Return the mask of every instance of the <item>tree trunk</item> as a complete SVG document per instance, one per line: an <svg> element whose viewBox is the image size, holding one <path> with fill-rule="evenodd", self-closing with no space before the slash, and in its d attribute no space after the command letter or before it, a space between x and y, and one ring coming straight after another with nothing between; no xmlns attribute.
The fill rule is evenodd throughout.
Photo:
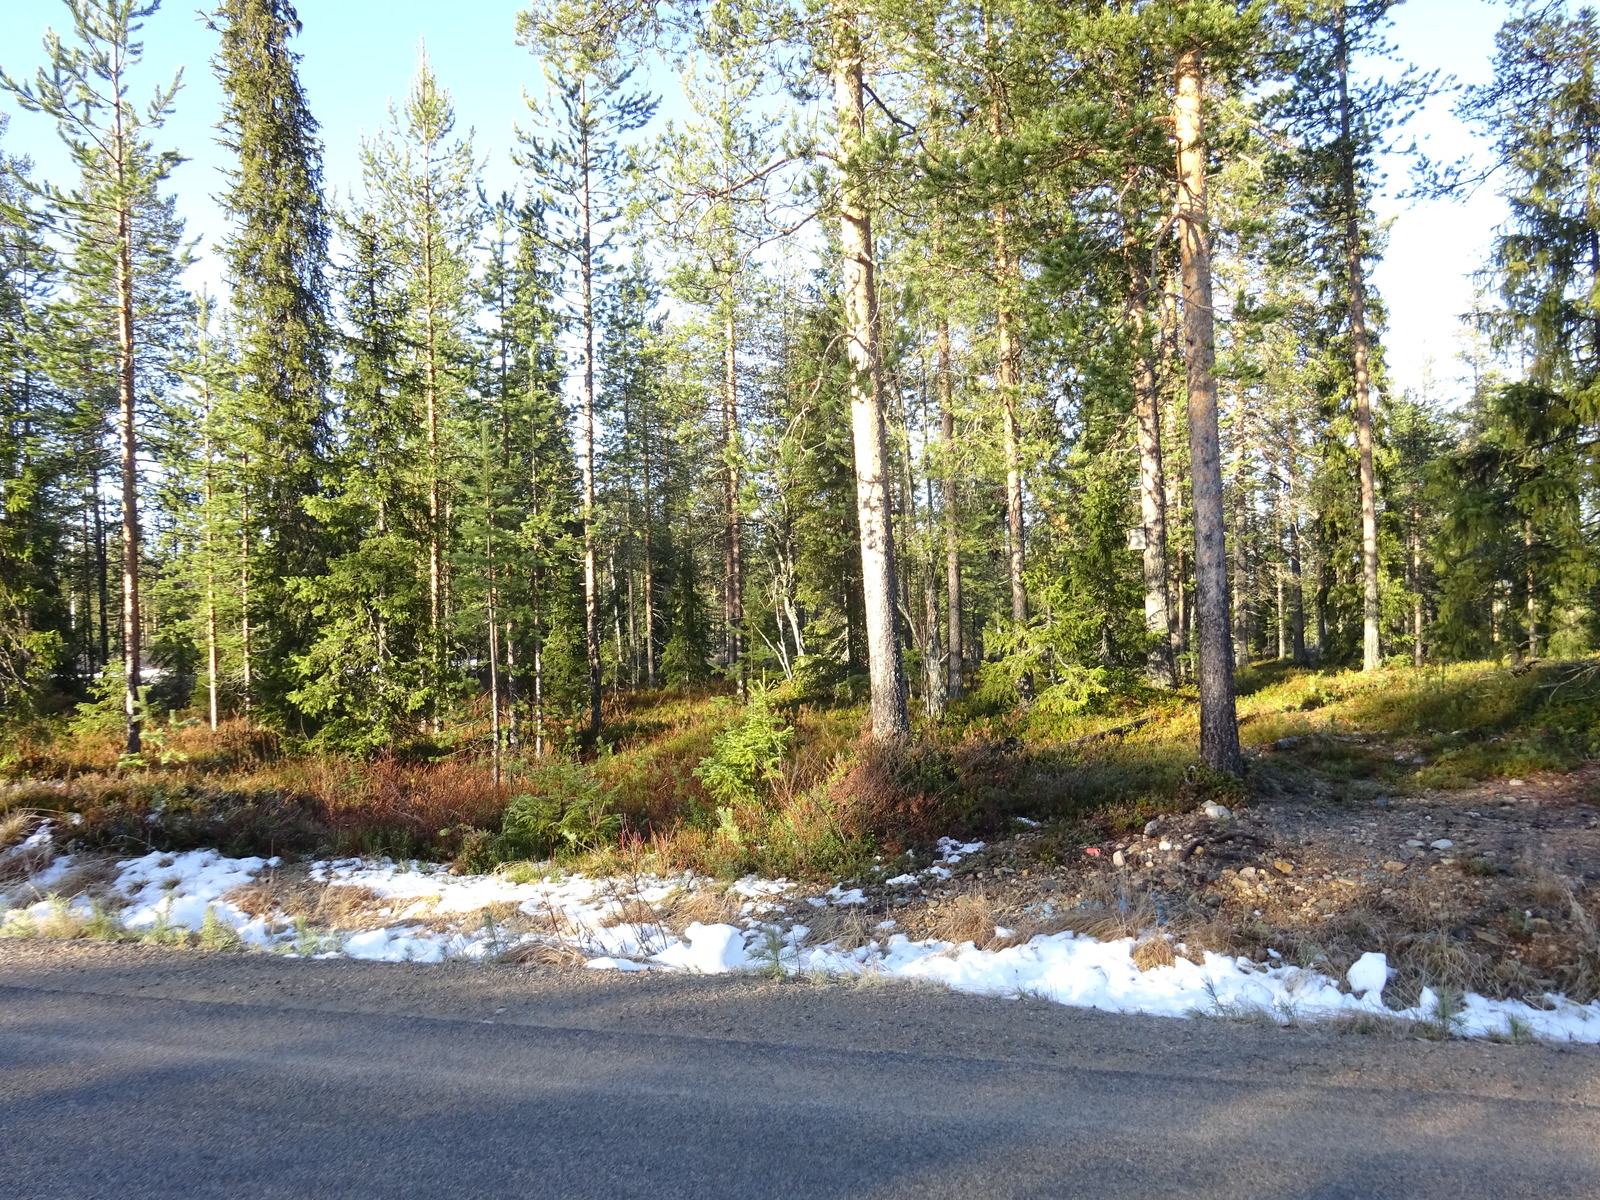
<svg viewBox="0 0 1600 1200"><path fill-rule="evenodd" d="M730 270L725 297L723 406L725 467L724 490L727 554L725 570L728 668L735 676L738 696L746 697L747 683L744 667L742 524L739 511L742 451L738 423L736 317L734 306L733 277Z"/></svg>
<svg viewBox="0 0 1600 1200"><path fill-rule="evenodd" d="M1193 497L1196 570L1196 627L1199 641L1200 747L1202 760L1214 770L1238 776L1243 768L1237 724L1233 662L1229 650L1227 555L1214 367L1215 354L1202 109L1203 65L1198 48L1182 50L1176 63L1174 116L1177 139L1178 212L1182 266L1188 400L1188 425Z"/></svg>
<svg viewBox="0 0 1600 1200"><path fill-rule="evenodd" d="M936 338L937 371L942 447L943 530L945 539L947 611L946 676L945 685L947 699L957 699L963 692L963 602L959 539L959 487L953 402L953 386L948 316L941 311L938 320Z"/></svg>
<svg viewBox="0 0 1600 1200"><path fill-rule="evenodd" d="M1155 364L1150 345L1149 274L1143 262L1142 249L1128 231L1123 244L1129 271L1129 318L1134 347L1134 391L1139 461L1146 627L1153 639L1147 654L1146 676L1153 686L1164 689L1174 687L1173 628L1168 602L1168 582L1165 478L1162 457L1160 406Z"/></svg>
<svg viewBox="0 0 1600 1200"><path fill-rule="evenodd" d="M868 649L873 735L879 742L901 741L910 734L903 661L893 608L898 590L887 465L886 432L880 393L876 295L870 215L860 173L865 124L862 54L855 13L847 0L836 0L832 13L833 59L831 70L838 130L839 161L844 177L840 208L842 271L847 349L852 369L850 390L864 610Z"/></svg>
<svg viewBox="0 0 1600 1200"><path fill-rule="evenodd" d="M502 752L499 664L499 631L496 608L497 573L494 555L493 532L494 527L493 482L492 477L486 490L489 498L486 515L485 547L487 572L486 591L486 617L489 659L489 689L492 748L492 764L494 785L497 790L501 784Z"/></svg>
<svg viewBox="0 0 1600 1200"><path fill-rule="evenodd" d="M250 605L251 583L250 569L251 563L250 513L248 484L241 489L240 557L241 643L242 671L242 705L245 722L249 724L253 711L253 667L251 610ZM247 472L249 460L246 455L240 464Z"/></svg>
<svg viewBox="0 0 1600 1200"><path fill-rule="evenodd" d="M1538 660L1540 647L1539 642L1540 634L1537 616L1536 574L1533 560L1534 540L1534 532L1532 518L1524 518L1524 543L1526 560L1525 577L1528 656L1530 660Z"/></svg>
<svg viewBox="0 0 1600 1200"><path fill-rule="evenodd" d="M1343 179L1346 254L1349 279L1349 323L1353 362L1356 433L1359 463L1362 545L1363 611L1363 671L1381 667L1379 574L1372 422L1369 371L1369 337L1365 319L1365 285L1356 179L1355 145L1353 140L1347 39L1345 29L1345 5L1340 3L1335 20L1337 67L1339 82L1341 164Z"/></svg>
<svg viewBox="0 0 1600 1200"><path fill-rule="evenodd" d="M643 625L646 687L653 689L656 685L656 656L654 636L655 625L653 533L652 481L648 435L650 422L646 421L642 423L644 435L642 443L643 485Z"/></svg>
<svg viewBox="0 0 1600 1200"><path fill-rule="evenodd" d="M205 560L207 693L208 697L208 726L214 733L219 723L219 668L218 617L216 599L214 485L213 480L213 455L211 437L211 398L208 384L202 384L205 426L204 449L203 514Z"/></svg>
<svg viewBox="0 0 1600 1200"><path fill-rule="evenodd" d="M1232 574L1232 628L1234 665L1237 671L1249 667L1250 646L1247 596L1246 591L1248 580L1247 498L1245 490L1245 469L1243 448L1241 444L1235 470L1233 516L1233 530L1235 569ZM1238 421L1242 426L1242 412Z"/></svg>
<svg viewBox="0 0 1600 1200"><path fill-rule="evenodd" d="M587 80L580 83L579 106L585 117L580 136L580 175L579 217L581 238L580 265L582 331L584 340L580 430L581 444L582 510L586 650L588 670L588 737L592 741L598 738L601 727L602 675L597 587L598 581L594 524L596 497L595 464L595 396L593 279L594 265L592 194L592 166L589 149Z"/></svg>
<svg viewBox="0 0 1600 1200"><path fill-rule="evenodd" d="M1424 609L1422 593L1422 550L1420 505L1417 495L1413 492L1408 537L1410 587L1413 593L1412 618L1413 666L1420 669L1425 663L1424 630Z"/></svg>
<svg viewBox="0 0 1600 1200"><path fill-rule="evenodd" d="M433 222L430 176L426 160L423 165L424 201L423 275L424 279L424 388L428 470L429 582L429 702L434 733L442 730L442 716L439 703L442 669L441 629L443 596L442 516L438 418L434 275Z"/></svg>
<svg viewBox="0 0 1600 1200"><path fill-rule="evenodd" d="M139 693L141 686L141 617L139 583L140 535L138 500L132 217L129 198L122 193L127 167L121 91L117 92L111 148L118 189L116 217L115 280L118 326L118 367L122 505L123 662L125 677L124 702L126 754L137 755L141 747ZM120 86L120 57L113 75L114 86Z"/></svg>

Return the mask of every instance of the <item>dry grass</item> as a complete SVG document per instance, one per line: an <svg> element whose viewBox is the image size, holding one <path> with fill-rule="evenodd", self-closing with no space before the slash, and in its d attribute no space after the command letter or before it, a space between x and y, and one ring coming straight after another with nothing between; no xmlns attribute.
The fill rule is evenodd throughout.
<svg viewBox="0 0 1600 1200"><path fill-rule="evenodd" d="M19 809L8 812L0 820L0 851L6 850L22 841L30 835L38 820L38 814L28 809Z"/></svg>
<svg viewBox="0 0 1600 1200"><path fill-rule="evenodd" d="M73 866L62 875L52 886L52 891L69 899L82 895L94 897L105 895L120 873L117 858L113 856L88 858L82 857L75 858Z"/></svg>
<svg viewBox="0 0 1600 1200"><path fill-rule="evenodd" d="M689 891L680 889L672 893L652 910L654 921L680 931L696 921L705 925L737 923L743 900L735 894L720 888L707 887Z"/></svg>
<svg viewBox="0 0 1600 1200"><path fill-rule="evenodd" d="M831 945L841 952L852 951L871 942L880 933L874 927L876 923L854 906L820 909L805 921L810 931L806 940L813 945Z"/></svg>
<svg viewBox="0 0 1600 1200"><path fill-rule="evenodd" d="M516 965L582 967L590 957L574 945L564 942L524 941L508 949L499 956L501 962Z"/></svg>
<svg viewBox="0 0 1600 1200"><path fill-rule="evenodd" d="M615 927L621 925L654 925L660 923L660 917L655 908L646 902L637 898L632 898L622 902L619 909L609 914L600 924L604 927Z"/></svg>
<svg viewBox="0 0 1600 1200"><path fill-rule="evenodd" d="M254 918L284 917L290 920L302 919L320 928L345 931L357 931L379 927L394 919L391 913L379 911L391 907L391 902L369 888L353 885L330 885L312 881L299 871L273 873L225 893L222 899Z"/></svg>
<svg viewBox="0 0 1600 1200"><path fill-rule="evenodd" d="M1175 965L1177 958L1172 941L1160 935L1145 938L1137 943L1132 950L1131 957L1136 967L1142 972L1151 970L1157 967L1169 967Z"/></svg>
<svg viewBox="0 0 1600 1200"><path fill-rule="evenodd" d="M932 914L929 924L930 932L941 940L960 945L970 942L980 948L986 948L994 941L997 922L992 903L982 894L966 894L944 904Z"/></svg>

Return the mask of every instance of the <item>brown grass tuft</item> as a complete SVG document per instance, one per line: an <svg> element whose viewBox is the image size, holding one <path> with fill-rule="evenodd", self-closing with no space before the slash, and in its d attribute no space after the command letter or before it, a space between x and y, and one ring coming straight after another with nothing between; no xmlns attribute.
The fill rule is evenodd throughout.
<svg viewBox="0 0 1600 1200"><path fill-rule="evenodd" d="M253 917L260 918L282 913L288 919L303 918L318 927L343 930L358 930L377 927L392 919L392 915L380 915L377 910L389 906L390 902L369 888L353 885L331 885L315 882L297 873L282 873L231 889L221 898Z"/></svg>
<svg viewBox="0 0 1600 1200"><path fill-rule="evenodd" d="M553 943L541 941L524 941L500 954L500 962L517 965L563 966L583 966L589 957L576 947L568 943Z"/></svg>
<svg viewBox="0 0 1600 1200"><path fill-rule="evenodd" d="M659 914L652 919L668 925L680 932L690 924L696 922L707 925L737 922L742 902L739 897L725 890L714 888L703 888L692 892L679 890L671 894L653 911Z"/></svg>
<svg viewBox="0 0 1600 1200"><path fill-rule="evenodd" d="M966 894L943 906L934 913L930 922L931 932L942 940L958 945L970 942L983 949L994 941L996 924L993 905L986 897L976 894Z"/></svg>
<svg viewBox="0 0 1600 1200"><path fill-rule="evenodd" d="M1161 936L1151 936L1143 939L1134 946L1131 955L1133 962L1142 973L1158 967L1168 967L1176 964L1177 958L1172 942Z"/></svg>

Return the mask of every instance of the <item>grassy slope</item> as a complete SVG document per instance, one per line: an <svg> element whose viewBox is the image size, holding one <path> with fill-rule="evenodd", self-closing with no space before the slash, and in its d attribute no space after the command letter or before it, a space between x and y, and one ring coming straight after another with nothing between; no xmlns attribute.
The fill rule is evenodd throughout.
<svg viewBox="0 0 1600 1200"><path fill-rule="evenodd" d="M881 755L860 739L863 707L788 700L777 709L795 733L779 772L752 797L718 808L694 772L739 710L727 697L662 693L618 698L610 715L608 750L589 764L556 766L515 762L498 790L468 728L455 752L423 762L400 754L374 762L283 753L272 737L231 724L215 734L192 722L161 732L151 765L119 769L113 735L36 731L13 739L4 766L14 785L1 796L0 843L23 835L43 813L73 811L84 846L134 850L216 844L235 853L378 852L464 860L464 866L491 867L505 845L495 840L508 797L526 793L603 806L621 825L595 822L594 835L553 844L573 855L732 875L752 870L784 875L852 873L877 854L892 855L945 834L983 836L1006 828L1014 815L1054 822L1069 842L1129 830L1160 812L1186 810L1208 796L1239 800L1247 793L1401 792L1571 766L1600 752L1600 661L1545 665L1518 675L1486 663L1407 671L1317 673L1264 664L1241 677L1240 725L1246 745L1277 743L1288 750L1254 762L1245 784L1210 779L1193 763L1197 720L1192 694L1125 696L1106 711L1070 719L960 712L924 729L905 755Z"/></svg>

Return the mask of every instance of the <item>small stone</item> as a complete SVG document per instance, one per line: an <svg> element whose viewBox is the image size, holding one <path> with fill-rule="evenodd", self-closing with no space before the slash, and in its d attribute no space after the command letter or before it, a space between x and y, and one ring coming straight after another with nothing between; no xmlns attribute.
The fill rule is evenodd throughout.
<svg viewBox="0 0 1600 1200"><path fill-rule="evenodd" d="M1274 750L1288 750L1293 748L1299 744L1301 740L1298 736L1288 736L1277 739L1273 744Z"/></svg>
<svg viewBox="0 0 1600 1200"><path fill-rule="evenodd" d="M1240 869L1238 873L1241 878L1250 879L1254 879L1258 873L1254 866L1247 866Z"/></svg>
<svg viewBox="0 0 1600 1200"><path fill-rule="evenodd" d="M1163 851L1171 850L1172 846L1172 842L1164 839L1159 842L1158 848Z"/></svg>
<svg viewBox="0 0 1600 1200"><path fill-rule="evenodd" d="M1425 844L1422 840L1415 838L1411 839L1408 839L1404 844L1409 847L1414 848L1420 848Z"/></svg>
<svg viewBox="0 0 1600 1200"><path fill-rule="evenodd" d="M1388 806L1389 802L1388 797L1380 795L1374 799L1374 804L1378 806Z"/></svg>
<svg viewBox="0 0 1600 1200"><path fill-rule="evenodd" d="M1146 823L1143 831L1144 837L1149 837L1153 836L1159 825L1159 819L1153 819Z"/></svg>
<svg viewBox="0 0 1600 1200"><path fill-rule="evenodd" d="M1275 870L1284 875L1290 875L1294 872L1294 868L1293 864L1285 860L1279 859L1273 861L1272 865Z"/></svg>
<svg viewBox="0 0 1600 1200"><path fill-rule="evenodd" d="M1519 787L1524 786L1524 781L1521 779L1512 779L1508 781L1508 785L1512 787Z"/></svg>
<svg viewBox="0 0 1600 1200"><path fill-rule="evenodd" d="M1231 811L1225 806L1214 801L1208 801L1202 808L1203 815L1215 820L1225 819L1231 816Z"/></svg>
<svg viewBox="0 0 1600 1200"><path fill-rule="evenodd" d="M1112 858L1113 865L1120 868L1126 865L1126 857L1124 852L1119 849L1113 853Z"/></svg>
<svg viewBox="0 0 1600 1200"><path fill-rule="evenodd" d="M1398 874L1404 871L1404 863L1391 860L1382 864L1382 869L1387 872L1393 874Z"/></svg>
<svg viewBox="0 0 1600 1200"><path fill-rule="evenodd" d="M1430 843L1431 848L1435 850L1447 850L1453 847L1454 844L1452 840L1447 838L1441 838L1435 840Z"/></svg>

